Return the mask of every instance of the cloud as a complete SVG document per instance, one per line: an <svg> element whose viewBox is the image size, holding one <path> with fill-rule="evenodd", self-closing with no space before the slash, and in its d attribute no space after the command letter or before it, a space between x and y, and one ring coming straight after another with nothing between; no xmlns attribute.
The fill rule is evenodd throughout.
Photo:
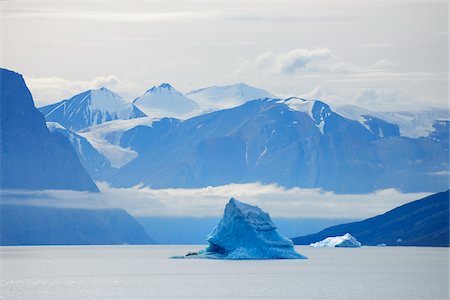
<svg viewBox="0 0 450 300"><path fill-rule="evenodd" d="M41 78L25 77L25 80L33 96L36 106L40 107L60 101L71 97L86 90L93 89L97 89L101 87L106 87L119 94L126 99L130 100L137 95L146 89L145 87L125 79L121 79L112 74L110 75L99 76L91 80L72 80L56 77L45 77Z"/></svg>
<svg viewBox="0 0 450 300"><path fill-rule="evenodd" d="M378 42L380 43L374 43L364 44L359 47L364 48L369 48L378 49L389 48L394 47L394 45L390 43L382 42Z"/></svg>
<svg viewBox="0 0 450 300"><path fill-rule="evenodd" d="M357 105L365 107L369 107L373 109L381 111L386 109L395 111L398 110L404 110L410 107L413 102L414 104L414 109L419 110L426 109L426 106L419 104L422 103L429 104L425 101L421 101L417 96L411 95L406 92L401 90L389 89L381 89L365 88L363 89L359 89L352 97L351 101Z"/></svg>
<svg viewBox="0 0 450 300"><path fill-rule="evenodd" d="M119 11L115 11L113 6L108 7L108 10L82 9L84 10L76 9L43 8L34 8L8 9L5 7L3 16L11 18L31 18L48 19L81 20L100 22L155 23L156 22L173 22L215 20L249 22L273 22L277 23L286 22L301 22L307 24L329 22L344 22L346 23L361 19L365 19L369 16L350 16L337 13L325 14L321 11L320 15L300 15L294 11L284 13L280 15L273 11L269 14L264 12L259 12L250 5L248 9L241 5L235 8L229 6L225 9L207 10L199 9L195 9L196 5L190 5L190 9L186 10L162 11L154 11L154 4L149 8L153 11L145 11L147 6L139 6L140 12L126 10ZM201 5L201 9L207 6Z"/></svg>
<svg viewBox="0 0 450 300"><path fill-rule="evenodd" d="M345 105L354 105L373 111L383 111L387 112L400 111L410 111L412 112L425 111L439 107L439 105L433 103L416 95L412 94L400 89L390 88L357 88L338 92L327 88L322 85L317 85L311 90L302 94L290 95L291 96L297 96L305 99L314 100L322 100L334 107Z"/></svg>
<svg viewBox="0 0 450 300"><path fill-rule="evenodd" d="M310 91L299 96L302 98L310 100L321 100L330 101L332 102L337 99L341 99L343 97L337 96L339 95L334 94L327 89L320 85L319 85L315 87Z"/></svg>
<svg viewBox="0 0 450 300"><path fill-rule="evenodd" d="M118 12L102 10L83 10L51 9L23 9L16 11L6 11L5 16L7 17L22 18L35 18L58 19L62 19L66 20L70 19L77 20L83 20L103 22L119 22L140 23L163 22L170 22L192 20L202 20L213 19L223 15L223 13L219 11L181 11L159 12L130 12L122 11Z"/></svg>
<svg viewBox="0 0 450 300"><path fill-rule="evenodd" d="M372 70L384 70L389 69L396 66L397 64L397 63L391 60L385 59L381 59L377 61L369 66L369 69Z"/></svg>
<svg viewBox="0 0 450 300"><path fill-rule="evenodd" d="M94 193L67 191L45 191L39 192L17 191L3 191L2 202L17 202L35 205L100 209L101 208L123 208L135 216L188 216L197 217L220 216L230 197L234 197L245 202L258 206L267 211L274 217L301 218L337 218L360 219L376 215L403 204L429 195L425 193L404 194L392 189L380 191L371 194L357 195L338 195L331 192L325 192L318 189L284 188L277 185L263 185L258 183L244 184L233 184L195 189L152 189L148 188L140 189L134 188L120 189L112 188L104 183L98 183L102 193Z"/></svg>
<svg viewBox="0 0 450 300"><path fill-rule="evenodd" d="M302 71L312 72L323 71L330 71L334 72L346 70L346 64L338 61L333 61L334 56L330 50L326 48L308 49L297 48L284 53L276 54L272 52L267 52L262 54L255 58L254 63L256 67L276 73L293 74Z"/></svg>
<svg viewBox="0 0 450 300"><path fill-rule="evenodd" d="M321 48L309 49L297 48L280 54L269 51L261 54L252 60L247 61L242 64L234 74L235 75L240 73L247 69L253 68L275 74L294 75L302 74L303 76L308 75L318 76L326 74L343 76L341 75L351 75L386 71L397 65L396 62L386 59L381 59L368 65L358 65L348 61L344 60L327 48Z"/></svg>

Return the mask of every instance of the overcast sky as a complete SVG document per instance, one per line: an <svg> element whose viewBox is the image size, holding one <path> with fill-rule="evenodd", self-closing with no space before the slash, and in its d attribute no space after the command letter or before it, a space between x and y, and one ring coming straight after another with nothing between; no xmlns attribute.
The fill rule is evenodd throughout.
<svg viewBox="0 0 450 300"><path fill-rule="evenodd" d="M243 4L235 1L92 1L19 1L0 1L1 9L1 66L23 74L35 98L37 106L55 102L87 89L105 86L131 100L152 86L167 81L183 92L207 86L243 82L265 89L278 96L297 95L313 98L321 98L329 103L356 103L372 109L419 110L430 106L448 108L447 92L448 64L448 1L315 1L311 4L300 1L247 1Z"/></svg>

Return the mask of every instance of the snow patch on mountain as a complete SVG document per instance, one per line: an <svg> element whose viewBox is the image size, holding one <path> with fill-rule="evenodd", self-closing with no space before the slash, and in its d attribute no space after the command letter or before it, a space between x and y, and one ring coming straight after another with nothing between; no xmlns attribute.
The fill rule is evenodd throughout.
<svg viewBox="0 0 450 300"><path fill-rule="evenodd" d="M331 116L331 111L328 105L320 101L316 100L309 100L297 97L290 97L278 103L283 103L287 105L290 109L308 114L315 122L317 127L323 135L324 132L325 120Z"/></svg>
<svg viewBox="0 0 450 300"><path fill-rule="evenodd" d="M292 97L286 99L281 102L284 103L290 108L293 110L303 112L307 114L312 118L313 118L312 112L315 101L296 97Z"/></svg>

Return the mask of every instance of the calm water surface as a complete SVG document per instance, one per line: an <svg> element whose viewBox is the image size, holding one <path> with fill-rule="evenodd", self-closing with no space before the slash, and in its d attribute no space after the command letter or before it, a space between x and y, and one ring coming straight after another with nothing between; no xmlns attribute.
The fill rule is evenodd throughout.
<svg viewBox="0 0 450 300"><path fill-rule="evenodd" d="M170 255L182 254L202 248L198 246L54 246L48 247L0 247L0 299L171 299L175 298L194 299L449 299L448 272L449 248L391 247L365 247L358 249L325 249L297 247L298 252L308 256L307 260L222 261L216 260L178 260L168 259Z"/></svg>

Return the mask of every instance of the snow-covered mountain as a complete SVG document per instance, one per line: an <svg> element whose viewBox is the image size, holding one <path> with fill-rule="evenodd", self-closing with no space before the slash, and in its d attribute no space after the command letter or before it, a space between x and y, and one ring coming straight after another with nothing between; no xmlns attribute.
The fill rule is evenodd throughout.
<svg viewBox="0 0 450 300"><path fill-rule="evenodd" d="M358 121L362 123L366 122L368 118L383 120L392 124L398 125L400 133L403 136L414 138L427 136L434 131L433 124L438 121L443 120L450 120L450 109L430 109L425 111L415 112L406 111L388 112L378 112L372 111L353 105L344 105L342 106L337 106L333 108L336 112L347 118Z"/></svg>
<svg viewBox="0 0 450 300"><path fill-rule="evenodd" d="M132 103L135 105L149 116L154 117L163 117L186 118L193 115L199 108L198 104L191 99L185 96L167 83L164 83L158 86L154 86L148 90L141 96L135 99Z"/></svg>
<svg viewBox="0 0 450 300"><path fill-rule="evenodd" d="M251 182L274 183L289 187L320 188L340 193L365 193L387 188L395 188L405 192L442 190L448 188L449 173L448 148L440 137L448 133L448 123L435 126L435 134L415 139L399 136L395 125L384 121L368 120L364 124L344 117L332 110L326 103L319 101L307 101L297 98L283 99L265 99L250 101L233 109L221 110L189 119L167 129L168 131L136 158L120 169L108 180L113 186L124 187L139 185L157 188L184 188L213 186L234 183L247 183Z"/></svg>
<svg viewBox="0 0 450 300"><path fill-rule="evenodd" d="M90 142L85 138L74 132L65 128L58 123L54 122L46 122L47 126L50 132L56 132L61 134L68 138L73 148L77 154L79 159L83 166L89 174L94 180L101 180L110 175L112 171L110 162L104 155L94 148Z"/></svg>
<svg viewBox="0 0 450 300"><path fill-rule="evenodd" d="M35 108L32 97L21 75L5 69L0 69L0 129L1 137L0 158L1 162L0 189L28 189L32 190L55 189L77 190L98 192L99 190L79 161L67 138L58 133L51 133L47 128L44 118L40 112Z"/></svg>
<svg viewBox="0 0 450 300"><path fill-rule="evenodd" d="M243 83L237 83L237 84L222 86L215 86L194 90L185 95L194 100L206 111L210 111L230 108L241 105L248 101L263 98L274 98L274 96L265 90L253 87Z"/></svg>
<svg viewBox="0 0 450 300"><path fill-rule="evenodd" d="M106 88L102 88L95 90L89 90L74 96L71 98L54 104L39 108L39 110L45 117L48 122L57 122L66 128L74 131L78 131L91 126L100 124L117 119L129 119L145 117L145 114L131 103Z"/></svg>

